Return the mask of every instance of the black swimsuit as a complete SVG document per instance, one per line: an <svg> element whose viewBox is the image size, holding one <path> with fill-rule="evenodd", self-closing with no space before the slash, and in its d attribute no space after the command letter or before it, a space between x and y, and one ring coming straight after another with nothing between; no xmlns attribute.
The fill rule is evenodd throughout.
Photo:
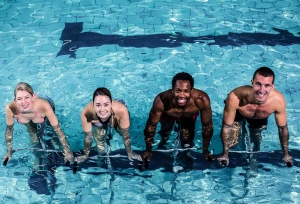
<svg viewBox="0 0 300 204"><path fill-rule="evenodd" d="M96 115L99 121L102 125L108 125L111 121L111 119L113 115L113 112L106 121L102 122L101 117L100 119L96 113Z"/></svg>

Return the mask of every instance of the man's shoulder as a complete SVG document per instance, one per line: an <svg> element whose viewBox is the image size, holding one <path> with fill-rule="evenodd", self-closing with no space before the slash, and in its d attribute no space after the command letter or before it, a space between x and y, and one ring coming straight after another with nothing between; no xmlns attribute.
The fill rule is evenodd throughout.
<svg viewBox="0 0 300 204"><path fill-rule="evenodd" d="M238 97L239 98L246 97L251 93L252 87L253 86L246 85L245 86L241 86L234 89L228 94L228 96L232 96L234 95Z"/></svg>
<svg viewBox="0 0 300 204"><path fill-rule="evenodd" d="M158 94L156 97L158 97L163 100L163 99L167 99L170 98L171 99L173 95L172 93L172 89L170 89L165 91L164 91Z"/></svg>
<svg viewBox="0 0 300 204"><path fill-rule="evenodd" d="M225 104L231 106L238 107L240 103L243 103L243 101L247 100L247 99L251 92L252 88L252 86L245 85L247 86L241 86L234 89L228 94L226 100L223 102L227 103Z"/></svg>
<svg viewBox="0 0 300 204"><path fill-rule="evenodd" d="M245 86L240 86L235 88L235 89L232 90L232 92L249 92L247 91L252 90L252 86L248 85L243 85Z"/></svg>
<svg viewBox="0 0 300 204"><path fill-rule="evenodd" d="M194 104L201 110L208 109L210 109L210 100L209 95L205 92L201 90L197 89L194 88L193 90L193 94L192 99L194 100Z"/></svg>
<svg viewBox="0 0 300 204"><path fill-rule="evenodd" d="M210 96L204 91L199 89L193 88L193 96L197 98L208 97Z"/></svg>
<svg viewBox="0 0 300 204"><path fill-rule="evenodd" d="M278 102L285 102L285 99L283 94L277 90L274 89L271 93L272 98L276 100L276 104Z"/></svg>

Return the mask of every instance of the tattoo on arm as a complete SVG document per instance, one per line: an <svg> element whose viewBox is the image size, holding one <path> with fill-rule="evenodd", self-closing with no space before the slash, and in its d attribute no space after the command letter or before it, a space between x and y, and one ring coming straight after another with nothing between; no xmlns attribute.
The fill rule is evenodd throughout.
<svg viewBox="0 0 300 204"><path fill-rule="evenodd" d="M288 154L288 146L289 134L287 125L283 126L278 126L279 136L280 141L282 149L284 153L284 154Z"/></svg>
<svg viewBox="0 0 300 204"><path fill-rule="evenodd" d="M146 150L152 151L150 150L152 150L152 146L154 142L154 138L156 131L157 125L158 124L150 121L152 120L148 119L146 125L145 130L144 128L144 133L146 146Z"/></svg>
<svg viewBox="0 0 300 204"><path fill-rule="evenodd" d="M221 137L223 145L223 154L229 155L228 154L228 149L229 149L228 145L228 141L230 137L232 125L227 124L223 121L221 133Z"/></svg>

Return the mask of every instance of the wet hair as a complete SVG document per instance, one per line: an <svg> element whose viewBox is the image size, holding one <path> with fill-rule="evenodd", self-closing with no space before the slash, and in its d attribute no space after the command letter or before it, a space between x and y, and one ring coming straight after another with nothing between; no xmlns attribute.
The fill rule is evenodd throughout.
<svg viewBox="0 0 300 204"><path fill-rule="evenodd" d="M33 97L34 92L31 86L28 84L24 82L19 82L16 86L15 90L14 91L14 95L16 98L17 91L21 90L22 91L26 91L32 95Z"/></svg>
<svg viewBox="0 0 300 204"><path fill-rule="evenodd" d="M172 82L172 87L173 89L175 85L177 80L189 81L192 89L194 86L194 81L193 77L189 74L185 72L181 72L179 73L178 73L173 77Z"/></svg>
<svg viewBox="0 0 300 204"><path fill-rule="evenodd" d="M261 67L259 68L255 71L253 75L253 80L252 78L253 82L257 73L258 74L261 75L265 77L269 77L273 76L273 80L272 83L273 85L275 80L275 76L274 72L269 68L267 67Z"/></svg>
<svg viewBox="0 0 300 204"><path fill-rule="evenodd" d="M93 103L94 101L96 96L101 96L99 95L108 96L111 102L112 102L111 92L106 88L104 87L100 87L96 89L93 94Z"/></svg>

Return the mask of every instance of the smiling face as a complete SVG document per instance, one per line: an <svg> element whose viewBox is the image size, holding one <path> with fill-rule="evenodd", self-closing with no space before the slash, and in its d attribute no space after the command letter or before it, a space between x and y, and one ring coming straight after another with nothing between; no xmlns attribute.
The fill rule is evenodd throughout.
<svg viewBox="0 0 300 204"><path fill-rule="evenodd" d="M31 110L32 108L33 100L33 96L28 92L23 90L19 90L15 92L17 93L16 94L15 101L18 105L21 112L25 112Z"/></svg>
<svg viewBox="0 0 300 204"><path fill-rule="evenodd" d="M256 74L254 80L251 81L252 83L254 98L255 99L257 103L265 103L271 91L274 87L274 84L272 84L273 80L273 76L271 76L265 77L259 74Z"/></svg>
<svg viewBox="0 0 300 204"><path fill-rule="evenodd" d="M103 122L106 121L111 114L111 111L112 105L111 101L109 97L105 95L99 95L95 97L94 102L94 109L97 115Z"/></svg>
<svg viewBox="0 0 300 204"><path fill-rule="evenodd" d="M181 80L177 80L174 87L172 91L173 91L173 95L175 99L176 104L181 107L182 107L186 106L191 96L192 89L189 81Z"/></svg>

